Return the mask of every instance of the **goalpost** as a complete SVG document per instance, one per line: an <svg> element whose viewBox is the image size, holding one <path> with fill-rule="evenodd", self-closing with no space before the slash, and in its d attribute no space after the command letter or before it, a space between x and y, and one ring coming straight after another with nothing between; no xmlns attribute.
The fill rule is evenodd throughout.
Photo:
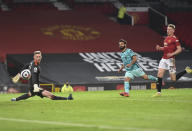
<svg viewBox="0 0 192 131"><path fill-rule="evenodd" d="M55 91L55 87L54 84L40 84L40 87L49 91L54 92Z"/></svg>

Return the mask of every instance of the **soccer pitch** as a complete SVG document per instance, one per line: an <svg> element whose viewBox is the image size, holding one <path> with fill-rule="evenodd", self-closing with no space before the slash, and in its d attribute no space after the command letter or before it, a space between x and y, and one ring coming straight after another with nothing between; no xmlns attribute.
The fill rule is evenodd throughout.
<svg viewBox="0 0 192 131"><path fill-rule="evenodd" d="M10 101L11 98L18 96L22 94L0 94L0 131L64 131L109 131L107 130L116 131L192 131L192 89L177 89L175 90L162 90L164 96L156 98L151 97L157 90L132 90L130 98L123 97L118 94L121 91L108 91L86 92L73 92L74 100L72 101L55 101L44 98L42 99L36 96L23 101L13 102ZM57 93L56 95L64 96L68 96L68 94Z"/></svg>

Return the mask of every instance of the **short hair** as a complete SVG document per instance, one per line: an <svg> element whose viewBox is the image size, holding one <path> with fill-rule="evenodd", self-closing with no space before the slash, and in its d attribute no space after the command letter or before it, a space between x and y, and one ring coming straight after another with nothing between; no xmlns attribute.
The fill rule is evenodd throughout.
<svg viewBox="0 0 192 131"><path fill-rule="evenodd" d="M127 44L127 41L123 39L120 39L119 42L124 42L122 43Z"/></svg>
<svg viewBox="0 0 192 131"><path fill-rule="evenodd" d="M34 55L39 54L41 54L41 51L34 51Z"/></svg>
<svg viewBox="0 0 192 131"><path fill-rule="evenodd" d="M175 25L171 24L168 24L168 27L170 27L174 29L175 29Z"/></svg>

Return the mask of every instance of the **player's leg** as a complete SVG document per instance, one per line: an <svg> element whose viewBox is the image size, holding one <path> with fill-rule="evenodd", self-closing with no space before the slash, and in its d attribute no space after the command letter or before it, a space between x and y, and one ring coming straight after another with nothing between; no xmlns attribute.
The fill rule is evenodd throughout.
<svg viewBox="0 0 192 131"><path fill-rule="evenodd" d="M167 60L165 59L161 59L159 63L158 71L157 76L158 80L157 81L157 92L154 96L153 94L153 97L160 96L161 96L162 81L165 71L169 69L167 62Z"/></svg>
<svg viewBox="0 0 192 131"><path fill-rule="evenodd" d="M142 70L144 69L139 68L133 71L134 75L134 76L138 77L142 77L143 79L148 80L157 81L158 79L158 78L151 75L144 74L146 73Z"/></svg>
<svg viewBox="0 0 192 131"><path fill-rule="evenodd" d="M132 72L127 72L125 73L124 86L124 92L120 93L121 96L124 96L129 97L130 96L129 91L131 78L132 79L135 77L130 73Z"/></svg>
<svg viewBox="0 0 192 131"><path fill-rule="evenodd" d="M171 58L169 59L168 59L167 63L169 66L169 70L168 68L170 76L172 83L172 85L171 83L172 87L175 87L176 83L176 70L175 59Z"/></svg>
<svg viewBox="0 0 192 131"><path fill-rule="evenodd" d="M146 80L151 80L156 82L157 80L158 82L158 78L151 75L144 74L146 75L142 75L141 77Z"/></svg>
<svg viewBox="0 0 192 131"><path fill-rule="evenodd" d="M158 77L157 90L159 92L161 92L162 84L162 79L166 70L161 68L159 68L158 71L157 77Z"/></svg>
<svg viewBox="0 0 192 131"><path fill-rule="evenodd" d="M185 69L184 71L179 72L176 76L176 81L180 79L181 77L187 73Z"/></svg>
<svg viewBox="0 0 192 131"><path fill-rule="evenodd" d="M176 82L176 74L174 73L170 73L170 77L173 82Z"/></svg>
<svg viewBox="0 0 192 131"><path fill-rule="evenodd" d="M151 75L149 75L145 74L145 73L142 68L139 68L137 69L132 72L134 76L139 77L141 77L146 80L151 80L157 82L158 78Z"/></svg>
<svg viewBox="0 0 192 131"><path fill-rule="evenodd" d="M44 90L43 89L41 93L43 97L45 97L49 98L53 100L73 100L72 94L68 94L70 95L67 97L62 97L53 95L51 92Z"/></svg>
<svg viewBox="0 0 192 131"><path fill-rule="evenodd" d="M170 66L169 71L170 76L172 83L171 82L171 87L175 88L177 83L176 82L177 78L176 80L176 67L174 66Z"/></svg>
<svg viewBox="0 0 192 131"><path fill-rule="evenodd" d="M32 96L30 92L25 94L24 94L16 98L12 98L11 101L18 101L27 99L31 97Z"/></svg>
<svg viewBox="0 0 192 131"><path fill-rule="evenodd" d="M181 77L187 73L190 74L192 74L192 69L188 66L185 68L186 69L180 72L176 75L176 81L180 79Z"/></svg>
<svg viewBox="0 0 192 131"><path fill-rule="evenodd" d="M159 68L158 71L157 78L158 76L157 85L157 92L154 96L153 94L153 97L160 96L161 96L162 82L163 77L166 70L161 68Z"/></svg>

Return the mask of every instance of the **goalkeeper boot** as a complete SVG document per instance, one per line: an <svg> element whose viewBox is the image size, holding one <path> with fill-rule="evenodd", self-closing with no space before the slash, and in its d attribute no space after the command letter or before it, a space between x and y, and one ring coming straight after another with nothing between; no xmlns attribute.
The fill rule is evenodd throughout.
<svg viewBox="0 0 192 131"><path fill-rule="evenodd" d="M187 73L192 74L192 70L188 65L185 69Z"/></svg>
<svg viewBox="0 0 192 131"><path fill-rule="evenodd" d="M12 98L11 101L16 101L16 98Z"/></svg>
<svg viewBox="0 0 192 131"><path fill-rule="evenodd" d="M72 94L68 94L70 95L66 98L69 100L73 100Z"/></svg>

